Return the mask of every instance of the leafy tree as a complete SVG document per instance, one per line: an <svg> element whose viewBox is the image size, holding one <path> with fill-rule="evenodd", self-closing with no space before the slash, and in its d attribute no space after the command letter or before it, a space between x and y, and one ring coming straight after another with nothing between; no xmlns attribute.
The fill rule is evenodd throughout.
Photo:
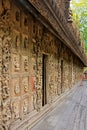
<svg viewBox="0 0 87 130"><path fill-rule="evenodd" d="M86 0L72 0L71 5L71 6L73 13L73 17L76 22L76 23L78 27L79 29L80 27L80 32L82 33L84 42L85 44L85 48L87 52L87 4Z"/></svg>

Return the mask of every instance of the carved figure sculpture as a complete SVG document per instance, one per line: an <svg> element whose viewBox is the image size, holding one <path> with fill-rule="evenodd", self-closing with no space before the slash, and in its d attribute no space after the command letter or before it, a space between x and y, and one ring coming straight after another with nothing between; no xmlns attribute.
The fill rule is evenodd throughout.
<svg viewBox="0 0 87 130"><path fill-rule="evenodd" d="M24 100L23 107L23 113L26 114L27 114L28 110L28 101L26 100Z"/></svg>
<svg viewBox="0 0 87 130"><path fill-rule="evenodd" d="M20 110L19 107L19 103L17 102L13 104L13 115L14 119L18 119L20 117L19 110Z"/></svg>
<svg viewBox="0 0 87 130"><path fill-rule="evenodd" d="M20 93L20 89L18 80L16 80L14 84L14 90L15 94L19 94Z"/></svg>
<svg viewBox="0 0 87 130"><path fill-rule="evenodd" d="M24 92L28 92L28 78L24 78L23 81L22 85L23 85Z"/></svg>
<svg viewBox="0 0 87 130"><path fill-rule="evenodd" d="M14 71L18 72L20 70L19 59L16 57L14 57Z"/></svg>

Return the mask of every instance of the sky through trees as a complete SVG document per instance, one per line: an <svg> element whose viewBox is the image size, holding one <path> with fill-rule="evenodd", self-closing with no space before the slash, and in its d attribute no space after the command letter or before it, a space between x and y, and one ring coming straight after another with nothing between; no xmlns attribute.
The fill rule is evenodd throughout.
<svg viewBox="0 0 87 130"><path fill-rule="evenodd" d="M81 35L83 38L83 40L85 44L86 53L87 51L87 1L85 0L72 0L71 3L71 7L73 14L73 18L75 21L78 29L79 27L80 29Z"/></svg>

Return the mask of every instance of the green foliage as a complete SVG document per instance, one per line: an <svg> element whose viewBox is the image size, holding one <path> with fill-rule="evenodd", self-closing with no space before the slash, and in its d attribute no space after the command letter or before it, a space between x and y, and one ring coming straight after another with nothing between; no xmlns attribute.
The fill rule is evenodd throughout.
<svg viewBox="0 0 87 130"><path fill-rule="evenodd" d="M87 4L86 0L72 0L71 5L71 6L73 13L73 18L76 22L77 27L81 29L80 30L83 36L83 39L85 43L85 48L87 52Z"/></svg>

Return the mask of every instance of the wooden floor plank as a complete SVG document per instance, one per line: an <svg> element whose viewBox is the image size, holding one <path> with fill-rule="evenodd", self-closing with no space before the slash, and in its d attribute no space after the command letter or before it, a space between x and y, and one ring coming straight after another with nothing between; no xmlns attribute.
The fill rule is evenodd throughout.
<svg viewBox="0 0 87 130"><path fill-rule="evenodd" d="M62 102L60 106L59 103L55 110L51 112L45 117L44 117L42 121L33 128L30 130L87 130L87 82L84 81L82 86L78 86L76 90L76 87L74 93L72 93L65 98L63 104Z"/></svg>

